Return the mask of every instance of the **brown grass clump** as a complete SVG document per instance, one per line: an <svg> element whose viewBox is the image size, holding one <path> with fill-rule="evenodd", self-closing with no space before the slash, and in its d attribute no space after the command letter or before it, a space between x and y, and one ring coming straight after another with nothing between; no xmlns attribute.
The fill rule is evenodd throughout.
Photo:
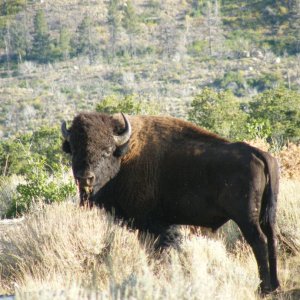
<svg viewBox="0 0 300 300"><path fill-rule="evenodd" d="M300 145L297 145L293 143L288 143L282 148L280 152L276 155L279 160L280 165L281 167L281 171L282 177L289 178L300 179Z"/></svg>
<svg viewBox="0 0 300 300"><path fill-rule="evenodd" d="M49 299L117 299L211 299L256 300L260 298L257 292L259 281L256 262L250 247L244 242L236 225L232 222L228 222L217 235L199 236L186 234L180 250L171 249L159 256L152 254L152 237L146 236L144 242L138 242L138 232L121 226L115 222L111 216L98 209L82 209L68 202L37 207L25 216L25 220L0 232L0 294L16 294L18 299L38 300ZM298 299L300 283L299 271L300 261L300 181L282 178L278 204L277 223L279 235L283 237L280 241L278 257L279 261L278 269L282 290L278 299Z"/></svg>
<svg viewBox="0 0 300 300"><path fill-rule="evenodd" d="M17 293L19 299L174 299L207 299L211 298L234 299L256 299L256 292L259 282L256 270L256 263L251 252L247 251L238 256L228 253L222 240L213 240L203 237L196 237L187 239L183 242L181 251L172 249L162 255L160 259L151 256L151 240L148 236L143 244L138 241L136 232L114 223L111 218L101 211L96 209L89 210L81 209L67 203L45 206L41 211L32 213L27 215L24 222L17 228L12 227L4 234L0 234L0 262L1 266L0 275L0 293Z"/></svg>
<svg viewBox="0 0 300 300"><path fill-rule="evenodd" d="M27 216L23 225L9 230L0 238L1 286L2 290L12 291L16 283L20 286L26 285L26 281L30 278L30 281L41 281L46 282L52 278L64 278L65 284L77 282L86 287L91 286L95 280L98 288L107 287L109 279L118 284L148 261L144 249L138 245L136 232L129 232L125 227L121 227L113 223L112 218L108 216L99 210L87 210L79 209L71 204L65 203L61 205L48 206L41 210ZM131 244L130 251L124 251L127 243Z"/></svg>

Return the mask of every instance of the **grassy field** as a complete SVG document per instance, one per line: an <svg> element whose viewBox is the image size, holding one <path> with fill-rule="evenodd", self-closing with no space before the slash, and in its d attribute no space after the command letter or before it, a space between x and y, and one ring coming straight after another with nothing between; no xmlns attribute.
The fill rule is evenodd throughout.
<svg viewBox="0 0 300 300"><path fill-rule="evenodd" d="M190 228L181 228L184 235L181 251L172 249L160 256L152 252L152 239L147 235L142 243L138 241L137 232L115 224L112 218L104 212L97 209L87 210L79 208L69 201L63 203L44 206L38 205L25 217L24 221L15 226L11 226L0 231L0 263L1 267L0 280L0 294L16 294L18 299L259 299L257 288L259 284L256 262L250 248L241 238L236 226L229 222L215 235L210 234L206 235L191 234ZM300 291L300 181L293 179L282 179L278 209L278 232L280 237L279 250L279 274L282 290L279 294L270 296L271 299L299 299Z"/></svg>

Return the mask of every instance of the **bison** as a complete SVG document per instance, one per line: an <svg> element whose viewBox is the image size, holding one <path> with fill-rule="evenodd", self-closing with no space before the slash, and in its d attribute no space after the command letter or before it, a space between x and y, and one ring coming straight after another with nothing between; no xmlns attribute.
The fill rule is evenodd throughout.
<svg viewBox="0 0 300 300"><path fill-rule="evenodd" d="M113 212L117 217L129 222L140 231L154 234L159 239L159 247L166 247L178 238L177 231L172 229L178 225L187 225L208 227L216 230L229 220L233 220L239 227L244 237L251 247L257 261L259 274L261 281L260 288L264 294L278 289L275 223L279 176L277 161L269 154L242 142L233 143L186 121L170 117L154 116L126 116L122 114L111 115L99 113L81 113L74 118L70 129L64 121L61 128L64 139L63 150L71 154L73 174L79 189L81 204L96 205Z"/></svg>

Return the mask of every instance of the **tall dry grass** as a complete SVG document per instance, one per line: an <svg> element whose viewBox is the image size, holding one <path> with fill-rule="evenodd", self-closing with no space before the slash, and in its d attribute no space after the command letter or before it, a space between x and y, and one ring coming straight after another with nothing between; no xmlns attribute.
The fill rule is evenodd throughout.
<svg viewBox="0 0 300 300"><path fill-rule="evenodd" d="M244 242L236 225L229 221L217 234L193 235L185 228L181 229L184 236L180 252L172 249L158 257L152 251L152 239L146 236L144 242L139 242L137 232L115 223L112 217L97 209L87 210L79 208L71 203L64 203L37 207L25 216L25 221L18 225L0 231L0 294L9 293L16 293L18 299L248 299L258 299L257 289L259 284L256 262L249 246ZM279 240L279 277L283 291L270 299L300 299L300 182L297 178L299 168L295 167L292 176L283 171L278 202L277 225ZM293 162L295 166L300 156L293 157L298 146L293 146L281 154L281 169L288 169Z"/></svg>
<svg viewBox="0 0 300 300"><path fill-rule="evenodd" d="M0 263L1 267L0 278L0 293L16 293L19 299L258 299L257 289L259 284L256 262L249 246L243 242L236 227L231 223L225 226L222 234L212 237L185 235L180 252L171 249L159 258L155 257L151 251L152 239L146 236L144 243L138 241L137 232L115 224L112 218L103 211L96 209L89 210L81 209L70 203L63 203L41 207L28 214L22 224L0 233ZM299 206L300 182L288 179L283 180L280 195L278 213L278 226L281 232L300 247L300 210ZM300 288L300 252L290 253L283 246L279 250L279 275L284 292ZM298 299L288 294L282 293L279 299Z"/></svg>
<svg viewBox="0 0 300 300"><path fill-rule="evenodd" d="M63 299L98 298L105 299L204 299L208 297L227 299L255 299L255 292L259 282L256 272L256 264L250 249L238 255L228 253L223 242L219 240L213 240L203 237L194 237L183 242L181 251L171 250L160 258L155 258L151 253L151 240L148 236L142 244L138 241L137 232L115 224L109 216L97 209L89 210L80 209L71 204L64 203L46 206L40 211L27 215L23 224L17 228L12 228L0 237L1 247L0 259L1 267L1 292L12 293L16 292L21 299L48 299L52 298Z"/></svg>

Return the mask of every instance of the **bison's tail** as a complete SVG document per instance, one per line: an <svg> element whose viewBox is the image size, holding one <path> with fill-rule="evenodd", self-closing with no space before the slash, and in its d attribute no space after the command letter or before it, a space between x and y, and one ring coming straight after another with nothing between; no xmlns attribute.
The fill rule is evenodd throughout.
<svg viewBox="0 0 300 300"><path fill-rule="evenodd" d="M267 226L274 226L276 219L277 202L277 198L279 187L279 170L277 160L269 155L261 152L261 157L265 164L265 173L267 182L263 196L262 203L260 218L261 224Z"/></svg>
<svg viewBox="0 0 300 300"><path fill-rule="evenodd" d="M271 290L275 290L279 287L279 283L277 275L277 258L276 249L277 247L275 227L276 217L277 201L277 197L279 189L279 170L277 160L271 156L266 153L261 152L261 158L265 164L265 171L267 182L263 196L261 209L260 216L260 226L267 238L270 278Z"/></svg>

